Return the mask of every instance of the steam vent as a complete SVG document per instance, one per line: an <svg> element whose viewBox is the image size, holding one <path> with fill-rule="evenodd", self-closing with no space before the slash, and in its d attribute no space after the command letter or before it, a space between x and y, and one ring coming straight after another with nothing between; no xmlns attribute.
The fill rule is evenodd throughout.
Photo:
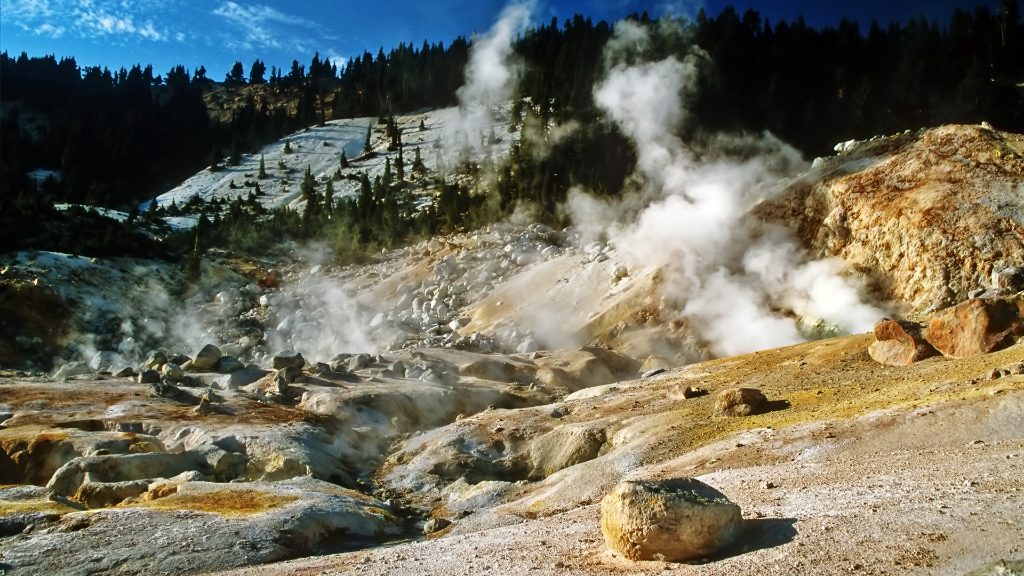
<svg viewBox="0 0 1024 576"><path fill-rule="evenodd" d="M0 576L270 576L328 574L375 576L634 576L666 573L693 576L987 576L1024 574L1024 18L1018 0L932 2L908 12L905 3L771 3L667 14L663 5L611 2L474 4L252 2L96 2L3 2L0 26Z"/></svg>

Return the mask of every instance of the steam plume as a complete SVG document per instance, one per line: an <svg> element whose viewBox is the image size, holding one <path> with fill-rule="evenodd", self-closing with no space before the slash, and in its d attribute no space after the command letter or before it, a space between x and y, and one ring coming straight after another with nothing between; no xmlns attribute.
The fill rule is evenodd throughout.
<svg viewBox="0 0 1024 576"><path fill-rule="evenodd" d="M465 72L466 83L456 92L460 105L457 117L445 127L444 139L446 162L467 152L478 151L486 145L481 141L497 123L495 116L500 107L506 106L514 94L518 68L513 52L513 40L527 28L535 8L533 1L506 5L494 26L484 35L473 40Z"/></svg>
<svg viewBox="0 0 1024 576"><path fill-rule="evenodd" d="M766 134L759 138L774 152L744 161L700 160L674 133L687 114L683 98L696 72L693 60L670 57L660 61L615 66L595 91L595 101L622 132L637 144L637 168L644 178L648 204L632 223L610 225L601 217L609 213L593 200L575 194L569 204L581 228L601 226L610 231L611 239L625 258L642 265L660 265L665 272L670 297L717 356L733 355L804 341L795 319L777 313L786 309L812 323L824 321L846 332L866 332L882 312L861 302L856 290L839 277L843 265L838 261L810 261L783 229L752 228L744 217L759 199L764 184L789 175L788 168L803 164L795 150ZM626 26L630 42L642 45L635 27Z"/></svg>

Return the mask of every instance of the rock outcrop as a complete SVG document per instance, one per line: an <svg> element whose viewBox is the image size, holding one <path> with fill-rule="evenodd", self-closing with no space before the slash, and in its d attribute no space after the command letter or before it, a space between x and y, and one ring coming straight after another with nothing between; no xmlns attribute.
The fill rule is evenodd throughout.
<svg viewBox="0 0 1024 576"><path fill-rule="evenodd" d="M1024 262L1024 198L1019 191L1024 179L1024 136L999 131L983 125L951 125L888 137L879 137L847 146L836 156L817 160L811 171L790 185L787 191L759 205L753 212L760 219L782 223L791 229L817 257L839 257L866 280L868 289L880 300L898 303L911 315L920 316L964 301L974 290L994 288L1013 283L1016 274L1002 272Z"/></svg>
<svg viewBox="0 0 1024 576"><path fill-rule="evenodd" d="M675 562L705 557L733 543L742 530L743 522L739 506L731 502L722 493L699 481L687 478L652 482L621 482L601 502L601 528L609 548L632 560L659 560Z"/></svg>

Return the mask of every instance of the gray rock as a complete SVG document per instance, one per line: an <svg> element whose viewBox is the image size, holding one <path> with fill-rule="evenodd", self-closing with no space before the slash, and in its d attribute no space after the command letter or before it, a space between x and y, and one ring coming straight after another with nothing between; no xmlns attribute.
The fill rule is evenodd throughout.
<svg viewBox="0 0 1024 576"><path fill-rule="evenodd" d="M222 354L221 350L216 346L211 344L207 344L198 352L192 361L193 369L200 371L205 371L212 370L217 364Z"/></svg>
<svg viewBox="0 0 1024 576"><path fill-rule="evenodd" d="M151 352L145 363L146 368L157 370L161 368L164 364L168 362L168 358L165 352L161 350L155 350L157 351Z"/></svg>
<svg viewBox="0 0 1024 576"><path fill-rule="evenodd" d="M240 387L251 384L271 373L252 365L248 365L241 369L216 378L213 385L222 390L234 390Z"/></svg>
<svg viewBox="0 0 1024 576"><path fill-rule="evenodd" d="M181 392L179 388L175 386L167 380L162 379L150 385L150 393L155 396L171 399L176 399Z"/></svg>
<svg viewBox="0 0 1024 576"><path fill-rule="evenodd" d="M388 366L388 369L399 377L405 377L406 371L405 366L403 362L399 360L392 363Z"/></svg>
<svg viewBox="0 0 1024 576"><path fill-rule="evenodd" d="M162 371L163 376L167 377L167 379L173 382L179 382L185 378L185 374L179 365L169 362L163 366Z"/></svg>
<svg viewBox="0 0 1024 576"><path fill-rule="evenodd" d="M112 372L112 368L116 365L123 365L124 362L120 355L116 352L110 351L102 351L97 353L89 363L89 367L96 372Z"/></svg>
<svg viewBox="0 0 1024 576"><path fill-rule="evenodd" d="M183 367L187 363L192 362L191 358L187 355L178 353L179 354L173 354L168 357L168 362L178 365L179 367Z"/></svg>
<svg viewBox="0 0 1024 576"><path fill-rule="evenodd" d="M217 371L221 373L230 373L235 371L242 370L245 366L237 357L231 356L221 356L217 363Z"/></svg>
<svg viewBox="0 0 1024 576"><path fill-rule="evenodd" d="M160 373L155 370L149 369L145 369L140 372L138 376L138 383L149 384L159 382L160 378Z"/></svg>
<svg viewBox="0 0 1024 576"><path fill-rule="evenodd" d="M134 369L130 367L125 367L112 374L116 377L126 377L128 378L133 377L137 374Z"/></svg>
<svg viewBox="0 0 1024 576"><path fill-rule="evenodd" d="M93 372L86 362L79 361L71 362L64 365L58 370L53 378L58 380L74 376L89 374Z"/></svg>
<svg viewBox="0 0 1024 576"><path fill-rule="evenodd" d="M440 531L450 526L452 522L444 518L435 518L426 522L423 528L423 533L429 535Z"/></svg>
<svg viewBox="0 0 1024 576"><path fill-rule="evenodd" d="M288 366L278 371L275 376L275 383L277 388L277 392L282 395L286 395L290 386L296 379L302 375L302 371L294 366Z"/></svg>
<svg viewBox="0 0 1024 576"><path fill-rule="evenodd" d="M371 358L369 354L359 354L349 358L347 364L348 369L352 372L363 369L369 366L371 362Z"/></svg>
<svg viewBox="0 0 1024 576"><path fill-rule="evenodd" d="M289 366L293 366L301 370L305 365L305 360L299 352L283 352L273 357L272 365L275 370L280 370Z"/></svg>

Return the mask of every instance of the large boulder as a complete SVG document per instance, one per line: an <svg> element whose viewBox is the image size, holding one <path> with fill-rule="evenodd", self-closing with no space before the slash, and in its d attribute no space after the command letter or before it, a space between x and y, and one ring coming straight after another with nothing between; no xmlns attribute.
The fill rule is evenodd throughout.
<svg viewBox="0 0 1024 576"><path fill-rule="evenodd" d="M924 338L921 325L913 322L891 320L887 318L883 318L876 323L874 330L876 341L869 346L868 352L872 359L884 365L897 366L908 366L919 361L939 354Z"/></svg>
<svg viewBox="0 0 1024 576"><path fill-rule="evenodd" d="M217 364L222 354L221 350L216 346L211 344L207 344L198 352L192 362L193 369L200 371L205 371L212 370Z"/></svg>
<svg viewBox="0 0 1024 576"><path fill-rule="evenodd" d="M630 560L660 560L676 562L705 557L731 544L741 532L743 525L740 508L715 489L697 480L687 478L658 481L621 482L601 501L602 517L601 525L607 546Z"/></svg>
<svg viewBox="0 0 1024 576"><path fill-rule="evenodd" d="M932 316L924 333L924 337L931 345L945 356L953 358L968 358L997 351L1012 346L1024 331L1018 297L1009 298L978 298L966 301L958 305L938 312Z"/></svg>
<svg viewBox="0 0 1024 576"><path fill-rule="evenodd" d="M756 414L762 411L767 403L767 398L760 390L752 388L728 388L716 393L714 410L717 415L732 416L748 416Z"/></svg>

